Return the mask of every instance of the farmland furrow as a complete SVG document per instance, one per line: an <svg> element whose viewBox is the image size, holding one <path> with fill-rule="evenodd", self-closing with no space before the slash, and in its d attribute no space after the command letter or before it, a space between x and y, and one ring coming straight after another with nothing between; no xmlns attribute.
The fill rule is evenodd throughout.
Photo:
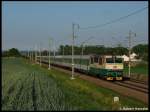
<svg viewBox="0 0 150 112"><path fill-rule="evenodd" d="M32 98L34 111L36 111L37 110L36 101L35 88L35 73L33 71L33 75L32 73L33 77L32 90Z"/></svg>

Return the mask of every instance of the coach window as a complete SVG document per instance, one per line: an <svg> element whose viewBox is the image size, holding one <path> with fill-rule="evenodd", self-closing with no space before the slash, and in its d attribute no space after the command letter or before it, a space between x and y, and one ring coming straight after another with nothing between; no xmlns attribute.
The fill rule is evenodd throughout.
<svg viewBox="0 0 150 112"><path fill-rule="evenodd" d="M99 64L102 65L102 58L100 56L99 60Z"/></svg>
<svg viewBox="0 0 150 112"><path fill-rule="evenodd" d="M98 57L94 57L94 63L98 63Z"/></svg>
<svg viewBox="0 0 150 112"><path fill-rule="evenodd" d="M93 57L91 57L91 64L93 64Z"/></svg>

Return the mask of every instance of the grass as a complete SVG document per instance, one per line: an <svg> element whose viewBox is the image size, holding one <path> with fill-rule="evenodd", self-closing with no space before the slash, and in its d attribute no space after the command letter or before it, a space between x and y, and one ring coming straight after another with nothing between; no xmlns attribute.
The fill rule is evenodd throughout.
<svg viewBox="0 0 150 112"><path fill-rule="evenodd" d="M129 97L125 97L111 90L97 86L87 81L78 78L77 76L75 80L70 80L70 76L68 74L55 70L50 70L50 71L45 68L42 68L38 65L32 65L27 61L23 59L3 59L2 62L2 110L116 110L123 106L130 107L148 107L148 105L144 104L143 103L139 101ZM120 98L120 102L116 104L113 103L113 98L114 96L118 96Z"/></svg>
<svg viewBox="0 0 150 112"><path fill-rule="evenodd" d="M131 67L131 73L138 74L148 75L148 64L139 64L133 67ZM124 73L128 73L128 67L124 67Z"/></svg>
<svg viewBox="0 0 150 112"><path fill-rule="evenodd" d="M62 72L53 70L49 72L53 75L54 75L54 77L58 80L63 82L62 84L65 86L71 89L71 91L73 91L84 95L84 96L88 95L87 96L89 100L90 98L93 103L94 101L101 105L101 109L103 110L108 109L112 110L114 108L113 99L114 96L118 96L120 99L120 103L119 105L130 107L134 107L135 106L140 107L145 106L142 103L134 99L129 97L125 97L113 91L112 90L97 86L87 81L77 78L75 80L71 81L69 80L70 76L69 76ZM78 99L78 95L77 97L78 101L83 100L79 98ZM90 102L86 102L87 104ZM57 75L59 76L56 76ZM69 84L69 87L68 86Z"/></svg>

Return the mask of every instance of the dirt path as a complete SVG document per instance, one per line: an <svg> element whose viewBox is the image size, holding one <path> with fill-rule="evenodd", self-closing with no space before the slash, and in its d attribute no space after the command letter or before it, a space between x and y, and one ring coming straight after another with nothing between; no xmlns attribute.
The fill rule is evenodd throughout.
<svg viewBox="0 0 150 112"><path fill-rule="evenodd" d="M121 86L114 84L111 82L110 82L100 79L93 77L78 73L75 73L75 76L78 76L80 78L88 81L102 87L111 89L112 90L121 94L122 95L132 97L145 103L148 104L148 94L138 91L136 91L136 90ZM64 68L60 68L52 66L53 69L61 71L67 73L71 74L71 71L63 69ZM45 67L47 67L47 65L43 64L41 64Z"/></svg>

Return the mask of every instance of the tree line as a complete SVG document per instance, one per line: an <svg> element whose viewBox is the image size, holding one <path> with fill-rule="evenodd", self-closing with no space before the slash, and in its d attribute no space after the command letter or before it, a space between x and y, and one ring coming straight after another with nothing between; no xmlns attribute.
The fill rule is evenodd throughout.
<svg viewBox="0 0 150 112"><path fill-rule="evenodd" d="M125 55L129 56L128 52L128 48L120 46L116 47L112 47L98 46L93 46L87 45L83 47L83 54L86 55L94 54L99 55ZM148 45L146 44L139 44L137 45L133 47L132 46L131 53L133 52L137 54L138 55L137 58L140 58L146 61L148 60ZM58 50L58 54L61 55L63 55L63 51L64 51L64 55L71 55L72 53L72 46L70 45L60 45ZM77 55L81 55L82 50L82 46L74 46L74 54Z"/></svg>
<svg viewBox="0 0 150 112"><path fill-rule="evenodd" d="M91 46L87 45L83 47L83 54L86 55L92 54L103 55L121 55L125 54L128 55L128 49L124 47L113 47L115 48L110 47L98 46ZM58 49L59 54L63 54L63 50L64 50L64 54L67 55L71 55L72 53L72 46L70 45L60 45L59 50ZM80 55L82 51L82 47L80 46L74 46L74 54L76 55Z"/></svg>
<svg viewBox="0 0 150 112"><path fill-rule="evenodd" d="M122 47L123 46L113 47L109 47L94 45L96 46L94 46L87 45L83 47L83 55L89 55L93 54L100 55L127 55L128 57L128 48ZM133 47L132 48L131 52L133 52L137 54L138 55L137 58L139 58L143 60L148 61L148 45L146 44L139 44ZM60 45L58 51L56 51L56 55L63 55L63 51L64 51L64 55L72 55L72 46L70 45ZM21 54L17 48L12 48L7 51L3 51L2 54L3 57L9 57L13 56L14 57L18 57L23 56L22 53ZM77 55L81 55L82 50L82 46L74 46L74 54ZM48 51L44 50L46 51L42 51L42 55L48 55ZM51 50L51 55L53 55L53 53ZM27 55L27 50L26 53Z"/></svg>

